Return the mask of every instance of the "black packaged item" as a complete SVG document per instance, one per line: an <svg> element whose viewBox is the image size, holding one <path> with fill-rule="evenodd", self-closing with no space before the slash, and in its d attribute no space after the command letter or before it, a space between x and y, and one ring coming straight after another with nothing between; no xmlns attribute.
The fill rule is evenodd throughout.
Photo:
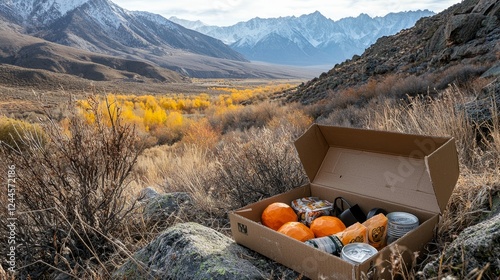
<svg viewBox="0 0 500 280"><path fill-rule="evenodd" d="M334 212L337 217L340 218L347 228L357 222L362 223L366 220L366 216L361 209L357 203L353 207L342 197L337 197L334 201ZM345 209L344 204L345 202L349 208ZM339 204L339 200L340 202L340 207Z"/></svg>

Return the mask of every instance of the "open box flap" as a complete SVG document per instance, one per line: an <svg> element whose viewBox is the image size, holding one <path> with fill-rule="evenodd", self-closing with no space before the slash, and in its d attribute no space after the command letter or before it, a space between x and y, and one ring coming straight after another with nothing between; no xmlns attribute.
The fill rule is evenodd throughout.
<svg viewBox="0 0 500 280"><path fill-rule="evenodd" d="M445 210L459 176L459 165L456 153L456 147L454 139L450 139L445 145L443 145L433 152L431 156L427 157L427 164L431 179L432 184L433 184L436 197L440 207L441 213Z"/></svg>
<svg viewBox="0 0 500 280"><path fill-rule="evenodd" d="M435 137L369 130L318 125L314 124L295 143L299 156L311 183L317 184L378 199L437 213L444 210L458 178L458 161L453 138L447 137Z"/></svg>

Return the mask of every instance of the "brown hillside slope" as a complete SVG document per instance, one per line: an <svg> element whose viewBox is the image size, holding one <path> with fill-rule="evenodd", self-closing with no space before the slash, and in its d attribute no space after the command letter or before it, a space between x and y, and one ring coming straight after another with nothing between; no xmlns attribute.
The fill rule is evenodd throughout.
<svg viewBox="0 0 500 280"><path fill-rule="evenodd" d="M0 26L0 63L35 70L46 70L55 73L66 74L94 81L108 81L119 80L169 82L178 82L182 81L182 76L173 71L158 67L146 62L135 60L131 60L93 53L45 41L28 35L20 34L15 30L4 26ZM16 79L0 80L0 84L6 84L15 85L18 83L30 83L26 80L19 76L15 76ZM33 86L38 85L35 82Z"/></svg>
<svg viewBox="0 0 500 280"><path fill-rule="evenodd" d="M500 55L500 2L493 0L466 0L434 16L422 19L412 28L402 31L394 36L382 37L361 56L355 56L351 59L337 65L329 71L295 89L289 91L284 94L285 99L291 102L297 101L307 105L326 98L329 93L364 84L371 80L381 81L391 75L396 76L398 80L412 76L425 80L424 90L447 86L450 81L446 76L446 72L458 65L478 67L478 72L483 72L497 61ZM402 96L408 93L400 92Z"/></svg>

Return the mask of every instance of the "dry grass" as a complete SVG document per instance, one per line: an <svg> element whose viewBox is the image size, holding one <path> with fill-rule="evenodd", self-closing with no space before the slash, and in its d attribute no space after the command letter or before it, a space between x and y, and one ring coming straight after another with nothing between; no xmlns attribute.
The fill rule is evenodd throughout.
<svg viewBox="0 0 500 280"><path fill-rule="evenodd" d="M450 87L435 97L409 97L406 102L398 102L391 99L375 98L367 102L367 107L350 105L331 115L324 123L337 125L362 126L370 128L440 136L450 135L456 138L461 170L461 176L440 225L438 238L435 242L434 253L427 256L427 261L440 257L439 253L465 228L475 224L491 207L491 198L500 192L500 178L498 174L500 163L498 116L494 115L493 123L480 133L476 126L468 119L458 105L463 104L474 99L476 93L465 91L457 87ZM156 183L164 186L165 191L186 191L192 194L203 211L218 209L220 213L273 194L265 191L267 186L274 185L271 181L260 178L255 182L255 176L265 168L290 168L290 164L297 160L293 156L286 158L281 157L289 153L292 141L307 126L304 122L293 131L287 130L293 122L289 120L273 127L270 122L262 128L227 134L221 138L214 152L210 149L204 150L195 145L185 146L181 148L155 148L145 153L156 153L163 159L158 162L154 161L155 155L148 156L148 161L140 162L138 166L148 173L144 178L157 178ZM404 266L400 252L393 252L393 274L395 278L410 279L417 279L420 266L416 264L417 256L413 256L413 265ZM450 275L445 270L447 263L443 261L442 276ZM300 180L286 183L287 188L298 184ZM219 223L219 230L227 233L223 223ZM280 174L269 173L274 178L280 178ZM285 169L287 174L294 174L293 170ZM212 218L221 219L216 213ZM287 118L274 118L282 120Z"/></svg>
<svg viewBox="0 0 500 280"><path fill-rule="evenodd" d="M453 136L456 141L462 171L468 171L472 172L489 170L494 171L500 167L500 151L498 142L499 132L499 118L494 110L491 124L476 124L466 116L465 111L460 109L462 105L474 99L474 95L463 91L456 87L450 87L441 93L438 98L420 97L410 98L409 102L399 105L389 101L373 109L367 125L370 128L438 136Z"/></svg>
<svg viewBox="0 0 500 280"><path fill-rule="evenodd" d="M305 182L305 176L292 143L308 126L312 120L300 106L256 102L236 112L192 124L186 131L182 140L173 145L154 146L141 153L127 180L128 184L121 195L130 202L134 202L140 191L147 185L165 192L187 192L194 202L161 223L148 224L144 220L141 207L132 209L117 231L105 231L85 220L77 217L70 219L68 213L60 213L61 225L71 225L66 232L93 232L94 236L112 248L104 258L91 249L84 265L69 265L59 262L55 265L46 260L36 263L36 269L44 268L48 271L68 274L74 277L84 277L96 279L109 277L110 273L136 250L151 240L165 227L179 222L194 221L229 234L227 212L249 203L290 189ZM500 135L498 114L494 114L494 121L479 133L475 126L465 116L456 104L462 104L474 98L475 93L452 87L431 98L418 96L408 98L404 103L376 94L379 85L373 84L364 87L371 92L363 94L365 101L356 102L354 96L340 96L340 100L309 109L309 113L323 110L333 112L321 121L326 124L356 126L421 134L440 135L451 135L456 138L460 161L461 176L439 227L439 235L435 241L433 253L426 260L440 258L440 253L463 229L476 223L491 207L491 198L500 193ZM405 279L417 279L419 265L403 266L400 252L395 251L392 256L393 276ZM268 269L273 279L296 279L302 276L292 275L282 267L271 262L264 267ZM58 259L67 258L61 248L48 245ZM450 275L446 268L446 260L443 260L442 276ZM479 276L482 270L478 271L465 276ZM76 240L85 240L86 236L76 236ZM44 244L50 244L51 240L47 235Z"/></svg>
<svg viewBox="0 0 500 280"><path fill-rule="evenodd" d="M495 105L492 109L493 120L489 123L477 124L467 118L460 105L473 100L475 95L473 92L466 92L454 86L444 90L438 98L420 97L411 98L409 103L397 106L393 103L388 102L381 106L374 109L368 122L371 128L412 133L441 136L450 135L456 139L460 165L460 175L459 180L440 223L436 243L436 251L427 258L440 258L440 252L466 228L475 224L483 219L492 210L492 199L500 194L500 167L499 126L500 122ZM478 268L481 272L463 272L458 277L465 279L479 278L488 268ZM442 260L441 276L451 275L449 268L454 265Z"/></svg>

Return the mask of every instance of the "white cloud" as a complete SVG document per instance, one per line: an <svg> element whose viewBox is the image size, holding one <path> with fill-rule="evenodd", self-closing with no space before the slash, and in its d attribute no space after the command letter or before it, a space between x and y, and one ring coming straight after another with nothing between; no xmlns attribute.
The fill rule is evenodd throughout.
<svg viewBox="0 0 500 280"><path fill-rule="evenodd" d="M308 14L317 10L327 17L336 20L351 16L355 17L362 13L372 16L383 16L391 12L395 12L425 9L439 12L461 1L457 0L337 0L333 1L317 0L254 0L250 1L236 0L218 0L214 1L198 0L168 1L164 0L111 0L125 9L147 11L160 14L166 17L174 16L191 20L200 20L208 24L221 25L230 25L256 17L265 18Z"/></svg>

